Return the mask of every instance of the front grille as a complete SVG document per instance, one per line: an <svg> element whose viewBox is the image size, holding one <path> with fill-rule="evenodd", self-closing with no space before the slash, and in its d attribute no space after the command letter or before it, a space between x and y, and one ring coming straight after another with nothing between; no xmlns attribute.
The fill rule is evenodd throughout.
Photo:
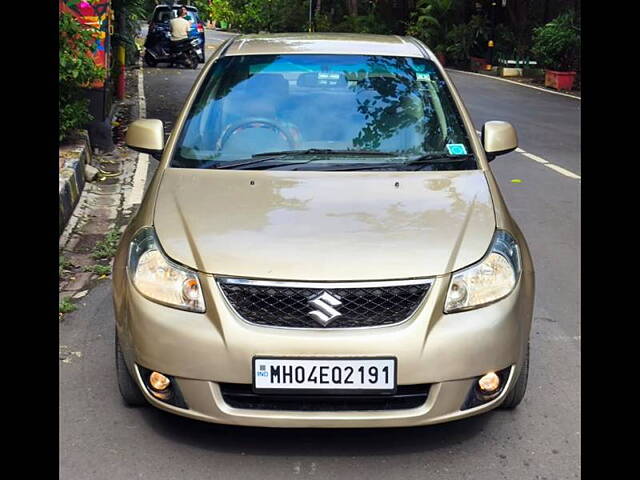
<svg viewBox="0 0 640 480"><path fill-rule="evenodd" d="M343 411L403 410L419 407L425 403L429 393L430 385L426 384L398 386L396 394L390 395L309 395L257 394L252 391L251 385L241 384L220 383L219 386L225 403L233 408L258 410L301 411L330 412Z"/></svg>
<svg viewBox="0 0 640 480"><path fill-rule="evenodd" d="M247 321L258 325L295 328L349 328L383 326L399 323L410 317L419 306L429 289L431 282L426 280L420 281L363 283L350 285L346 283L334 284L316 284L269 282L229 279L219 279L218 284L231 305L239 315ZM333 318L325 325L315 319L310 313L319 307L308 303L322 294L326 292L341 303L334 309L341 314Z"/></svg>

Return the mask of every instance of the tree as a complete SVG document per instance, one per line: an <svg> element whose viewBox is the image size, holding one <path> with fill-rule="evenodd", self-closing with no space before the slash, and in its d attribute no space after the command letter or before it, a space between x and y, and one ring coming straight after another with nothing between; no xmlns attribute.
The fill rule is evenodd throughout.
<svg viewBox="0 0 640 480"><path fill-rule="evenodd" d="M346 0L346 8L350 16L357 16L358 14L358 0Z"/></svg>
<svg viewBox="0 0 640 480"><path fill-rule="evenodd" d="M407 30L407 34L417 37L422 40L436 53L445 53L447 49L448 43L449 31L452 26L452 15L454 7L454 0L417 0L416 11L411 14L411 22Z"/></svg>
<svg viewBox="0 0 640 480"><path fill-rule="evenodd" d="M508 0L506 7L510 22L515 38L515 52L516 56L521 58L526 56L527 51L530 44L531 33L530 14L530 0Z"/></svg>

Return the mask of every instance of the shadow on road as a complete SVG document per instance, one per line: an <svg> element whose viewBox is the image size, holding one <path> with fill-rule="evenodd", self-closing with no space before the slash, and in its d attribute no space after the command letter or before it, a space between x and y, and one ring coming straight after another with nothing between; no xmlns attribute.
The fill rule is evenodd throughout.
<svg viewBox="0 0 640 480"><path fill-rule="evenodd" d="M482 432L489 416L493 412L445 424L419 427L368 429L287 429L244 427L212 424L170 414L152 407L147 407L138 411L146 422L156 433L174 441L193 447L219 453L228 453L254 455L340 457L357 456L383 456L425 452L446 448L460 444Z"/></svg>

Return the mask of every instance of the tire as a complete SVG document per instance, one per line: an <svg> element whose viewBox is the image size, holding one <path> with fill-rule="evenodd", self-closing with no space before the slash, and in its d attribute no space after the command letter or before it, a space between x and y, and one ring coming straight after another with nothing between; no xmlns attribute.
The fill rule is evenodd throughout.
<svg viewBox="0 0 640 480"><path fill-rule="evenodd" d="M195 51L191 51L189 55L189 67L192 69L197 69L197 68L199 64L199 58Z"/></svg>
<svg viewBox="0 0 640 480"><path fill-rule="evenodd" d="M155 67L157 66L157 62L153 56L150 53L146 52L145 52L144 59L145 63L150 67Z"/></svg>
<svg viewBox="0 0 640 480"><path fill-rule="evenodd" d="M136 384L128 370L122 353L120 347L118 338L116 333L115 344L115 359L118 384L121 395L126 405L130 407L138 407L147 405L148 403L137 384Z"/></svg>
<svg viewBox="0 0 640 480"><path fill-rule="evenodd" d="M527 344L526 351L521 370L514 386L500 406L503 409L514 409L520 404L524 397L527 388L529 367L529 341Z"/></svg>

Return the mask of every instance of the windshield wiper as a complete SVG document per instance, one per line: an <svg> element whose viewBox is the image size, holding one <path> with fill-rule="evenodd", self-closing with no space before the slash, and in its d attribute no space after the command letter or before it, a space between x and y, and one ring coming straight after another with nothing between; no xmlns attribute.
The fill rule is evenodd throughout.
<svg viewBox="0 0 640 480"><path fill-rule="evenodd" d="M322 149L313 148L309 149L283 151L267 152L262 152L251 156L254 158L265 156L274 156L297 155L314 155L318 154L329 155L355 155L362 156L366 155L379 156L387 156L396 155L392 152L386 152L366 150L361 150L345 149L341 150L335 149Z"/></svg>
<svg viewBox="0 0 640 480"><path fill-rule="evenodd" d="M404 162L402 162L402 165L407 166L427 164L450 163L456 163L465 161L474 158L474 154L457 155L453 155L446 153L431 153L425 155L414 158Z"/></svg>
<svg viewBox="0 0 640 480"><path fill-rule="evenodd" d="M324 171L348 171L367 170L390 169L402 169L408 166L419 166L431 164L447 164L451 163L456 164L476 157L472 154L460 155L452 155L444 153L433 153L406 160L393 162L377 163L332 164L324 166L318 169ZM308 162L302 162L303 165Z"/></svg>
<svg viewBox="0 0 640 480"><path fill-rule="evenodd" d="M355 155L362 156L366 155L381 156L393 156L393 153L385 152L380 152L364 150L344 150L322 149L307 149L305 150L296 150L258 153L252 156L252 159L241 160L236 162L223 163L213 166L217 169L230 169L248 166L255 166L285 157L290 156L323 155ZM311 159L307 160L280 163L282 162L275 163L268 167L280 167L290 165L304 164L321 159Z"/></svg>

